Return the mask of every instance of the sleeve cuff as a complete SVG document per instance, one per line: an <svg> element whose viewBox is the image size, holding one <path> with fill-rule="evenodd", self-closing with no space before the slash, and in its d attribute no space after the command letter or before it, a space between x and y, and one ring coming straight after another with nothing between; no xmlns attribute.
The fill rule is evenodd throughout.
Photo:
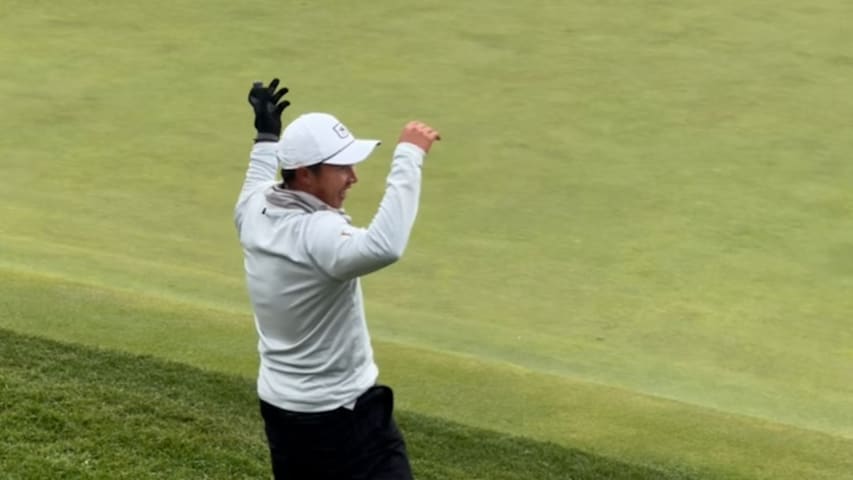
<svg viewBox="0 0 853 480"><path fill-rule="evenodd" d="M418 146L412 143L406 142L397 143L394 154L395 159L399 154L413 159L419 167L422 165L424 157L426 156L426 152Z"/></svg>
<svg viewBox="0 0 853 480"><path fill-rule="evenodd" d="M271 154L275 156L276 152L276 143L266 142L260 142L254 144L252 148L252 153L256 153Z"/></svg>
<svg viewBox="0 0 853 480"><path fill-rule="evenodd" d="M250 157L251 161L259 161L271 165L274 169L278 167L278 161L276 143L268 142L262 142L258 143L255 143L252 148Z"/></svg>

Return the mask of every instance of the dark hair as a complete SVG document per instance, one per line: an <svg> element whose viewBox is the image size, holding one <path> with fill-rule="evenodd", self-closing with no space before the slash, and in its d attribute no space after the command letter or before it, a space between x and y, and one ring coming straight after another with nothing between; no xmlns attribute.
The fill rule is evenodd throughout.
<svg viewBox="0 0 853 480"><path fill-rule="evenodd" d="M283 186L287 187L288 184L292 182L295 177L296 173L295 169L288 170L282 169L281 172ZM318 173L323 163L316 164L305 167L306 168L313 173L316 174Z"/></svg>

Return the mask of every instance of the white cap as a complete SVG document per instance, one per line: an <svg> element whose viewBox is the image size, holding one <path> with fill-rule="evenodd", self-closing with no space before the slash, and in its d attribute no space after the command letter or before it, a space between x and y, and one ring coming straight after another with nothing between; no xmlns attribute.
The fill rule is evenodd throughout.
<svg viewBox="0 0 853 480"><path fill-rule="evenodd" d="M277 145L277 158L281 169L290 170L321 163L336 165L353 165L366 159L381 142L377 140L356 139L348 129L334 116L324 113L308 113L300 116L294 120L285 128Z"/></svg>

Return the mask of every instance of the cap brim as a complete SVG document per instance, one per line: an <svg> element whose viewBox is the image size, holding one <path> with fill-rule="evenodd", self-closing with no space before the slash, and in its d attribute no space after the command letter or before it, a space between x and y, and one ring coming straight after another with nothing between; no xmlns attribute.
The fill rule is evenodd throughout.
<svg viewBox="0 0 853 480"><path fill-rule="evenodd" d="M353 165L361 162L367 159L376 147L382 143L378 140L355 139L355 141L342 150L322 163L333 165Z"/></svg>

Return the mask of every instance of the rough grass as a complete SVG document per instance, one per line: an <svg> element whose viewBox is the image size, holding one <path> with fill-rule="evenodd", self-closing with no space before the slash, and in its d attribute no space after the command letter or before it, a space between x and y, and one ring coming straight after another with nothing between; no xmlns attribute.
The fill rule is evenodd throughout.
<svg viewBox="0 0 853 480"><path fill-rule="evenodd" d="M4 426L0 444L0 471L6 480L46 478L81 479L156 478L173 479L256 479L270 476L253 382L245 378L214 373L160 360L44 340L0 330L0 425ZM550 479L624 480L693 478L682 473L659 471L548 444L469 427L410 412L398 412L399 422L407 438L417 479L493 480Z"/></svg>

